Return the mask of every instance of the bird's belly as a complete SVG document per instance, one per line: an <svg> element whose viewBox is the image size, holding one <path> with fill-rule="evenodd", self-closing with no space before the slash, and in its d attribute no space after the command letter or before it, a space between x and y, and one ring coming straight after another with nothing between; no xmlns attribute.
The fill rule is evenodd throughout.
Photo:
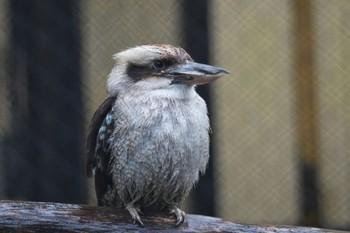
<svg viewBox="0 0 350 233"><path fill-rule="evenodd" d="M156 106L157 110L152 110L152 106L145 106L138 112L128 112L128 115L121 116L126 112L119 112L115 130L113 134L114 145L116 145L112 150L112 156L111 171L113 183L113 187L117 201L126 204L141 200L147 205L156 202L162 202L164 206L168 203L181 203L198 179L199 173L204 172L209 156L209 138L208 134L209 124L206 112L205 104L201 99L199 103L194 102L190 105L172 106L168 104L160 105Z"/></svg>
<svg viewBox="0 0 350 233"><path fill-rule="evenodd" d="M137 144L132 139L133 149L126 150L127 153L119 154L115 165L114 174L118 192L128 193L134 199L142 199L144 203L149 204L160 201L163 202L171 202L186 195L198 179L199 172L204 170L207 159L207 150L202 149L203 145L197 139L192 136L184 138L170 136L156 131L149 131L151 137L145 137L148 135L142 135ZM206 135L196 135L206 142Z"/></svg>

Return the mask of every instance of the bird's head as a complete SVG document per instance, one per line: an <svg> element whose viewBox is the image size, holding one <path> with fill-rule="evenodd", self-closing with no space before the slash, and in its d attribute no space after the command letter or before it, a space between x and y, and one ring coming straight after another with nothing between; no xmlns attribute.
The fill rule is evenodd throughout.
<svg viewBox="0 0 350 233"><path fill-rule="evenodd" d="M163 92L165 90L187 89L197 85L209 83L215 80L221 75L230 73L222 68L194 62L188 53L184 49L170 45L156 44L144 45L128 49L114 55L115 65L111 73L108 78L108 94L112 96L124 91L131 91L135 92L146 91L146 92L153 91Z"/></svg>

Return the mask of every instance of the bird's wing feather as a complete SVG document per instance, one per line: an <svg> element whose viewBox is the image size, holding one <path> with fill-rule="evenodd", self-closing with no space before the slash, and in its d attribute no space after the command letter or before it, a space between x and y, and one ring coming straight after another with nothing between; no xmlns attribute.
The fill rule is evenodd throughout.
<svg viewBox="0 0 350 233"><path fill-rule="evenodd" d="M109 97L105 99L105 100L96 111L92 117L88 132L87 141L87 173L88 177L91 177L93 173L93 169L95 168L97 160L96 148L98 140L97 136L98 138L99 131L107 115L111 110L116 97Z"/></svg>
<svg viewBox="0 0 350 233"><path fill-rule="evenodd" d="M98 205L104 205L103 201L104 195L112 185L112 178L108 168L110 163L110 155L111 151L110 148L110 144L111 140L109 140L114 129L114 120L112 111L112 107L116 97L108 97L101 105L97 110L92 118L89 130L87 141L87 151L88 155L87 170L87 175L90 176L95 175L95 188L98 201Z"/></svg>

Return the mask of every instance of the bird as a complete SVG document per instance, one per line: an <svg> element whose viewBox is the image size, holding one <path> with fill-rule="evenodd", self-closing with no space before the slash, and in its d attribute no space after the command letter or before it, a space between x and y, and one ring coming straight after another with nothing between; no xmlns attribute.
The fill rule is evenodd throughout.
<svg viewBox="0 0 350 233"><path fill-rule="evenodd" d="M161 211L166 211L170 214L175 215L177 226L185 221L185 212L181 210L181 205L201 175L205 172L209 157L209 135L210 127L206 103L196 91L196 86L209 83L230 72L222 68L195 62L187 52L180 47L166 44L146 44L139 46L128 48L114 55L115 64L107 78L107 96L103 103L98 107L91 120L87 140L87 176L95 178L95 190L99 206L108 206L128 211L134 223L143 225L141 218L144 209L151 208Z"/></svg>

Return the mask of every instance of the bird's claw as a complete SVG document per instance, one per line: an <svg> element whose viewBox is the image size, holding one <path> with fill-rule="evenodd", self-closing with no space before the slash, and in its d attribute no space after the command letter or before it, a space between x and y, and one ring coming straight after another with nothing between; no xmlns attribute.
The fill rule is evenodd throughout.
<svg viewBox="0 0 350 233"><path fill-rule="evenodd" d="M183 223L185 222L185 212L178 208L179 207L174 207L170 210L169 214L174 214L176 218L176 225L178 226Z"/></svg>
<svg viewBox="0 0 350 233"><path fill-rule="evenodd" d="M140 217L139 214L143 214L140 209L139 207L135 207L132 203L130 206L129 204L126 208L131 216L133 220L133 223L136 224L136 223L140 225L140 226L144 226L143 222L142 222Z"/></svg>

